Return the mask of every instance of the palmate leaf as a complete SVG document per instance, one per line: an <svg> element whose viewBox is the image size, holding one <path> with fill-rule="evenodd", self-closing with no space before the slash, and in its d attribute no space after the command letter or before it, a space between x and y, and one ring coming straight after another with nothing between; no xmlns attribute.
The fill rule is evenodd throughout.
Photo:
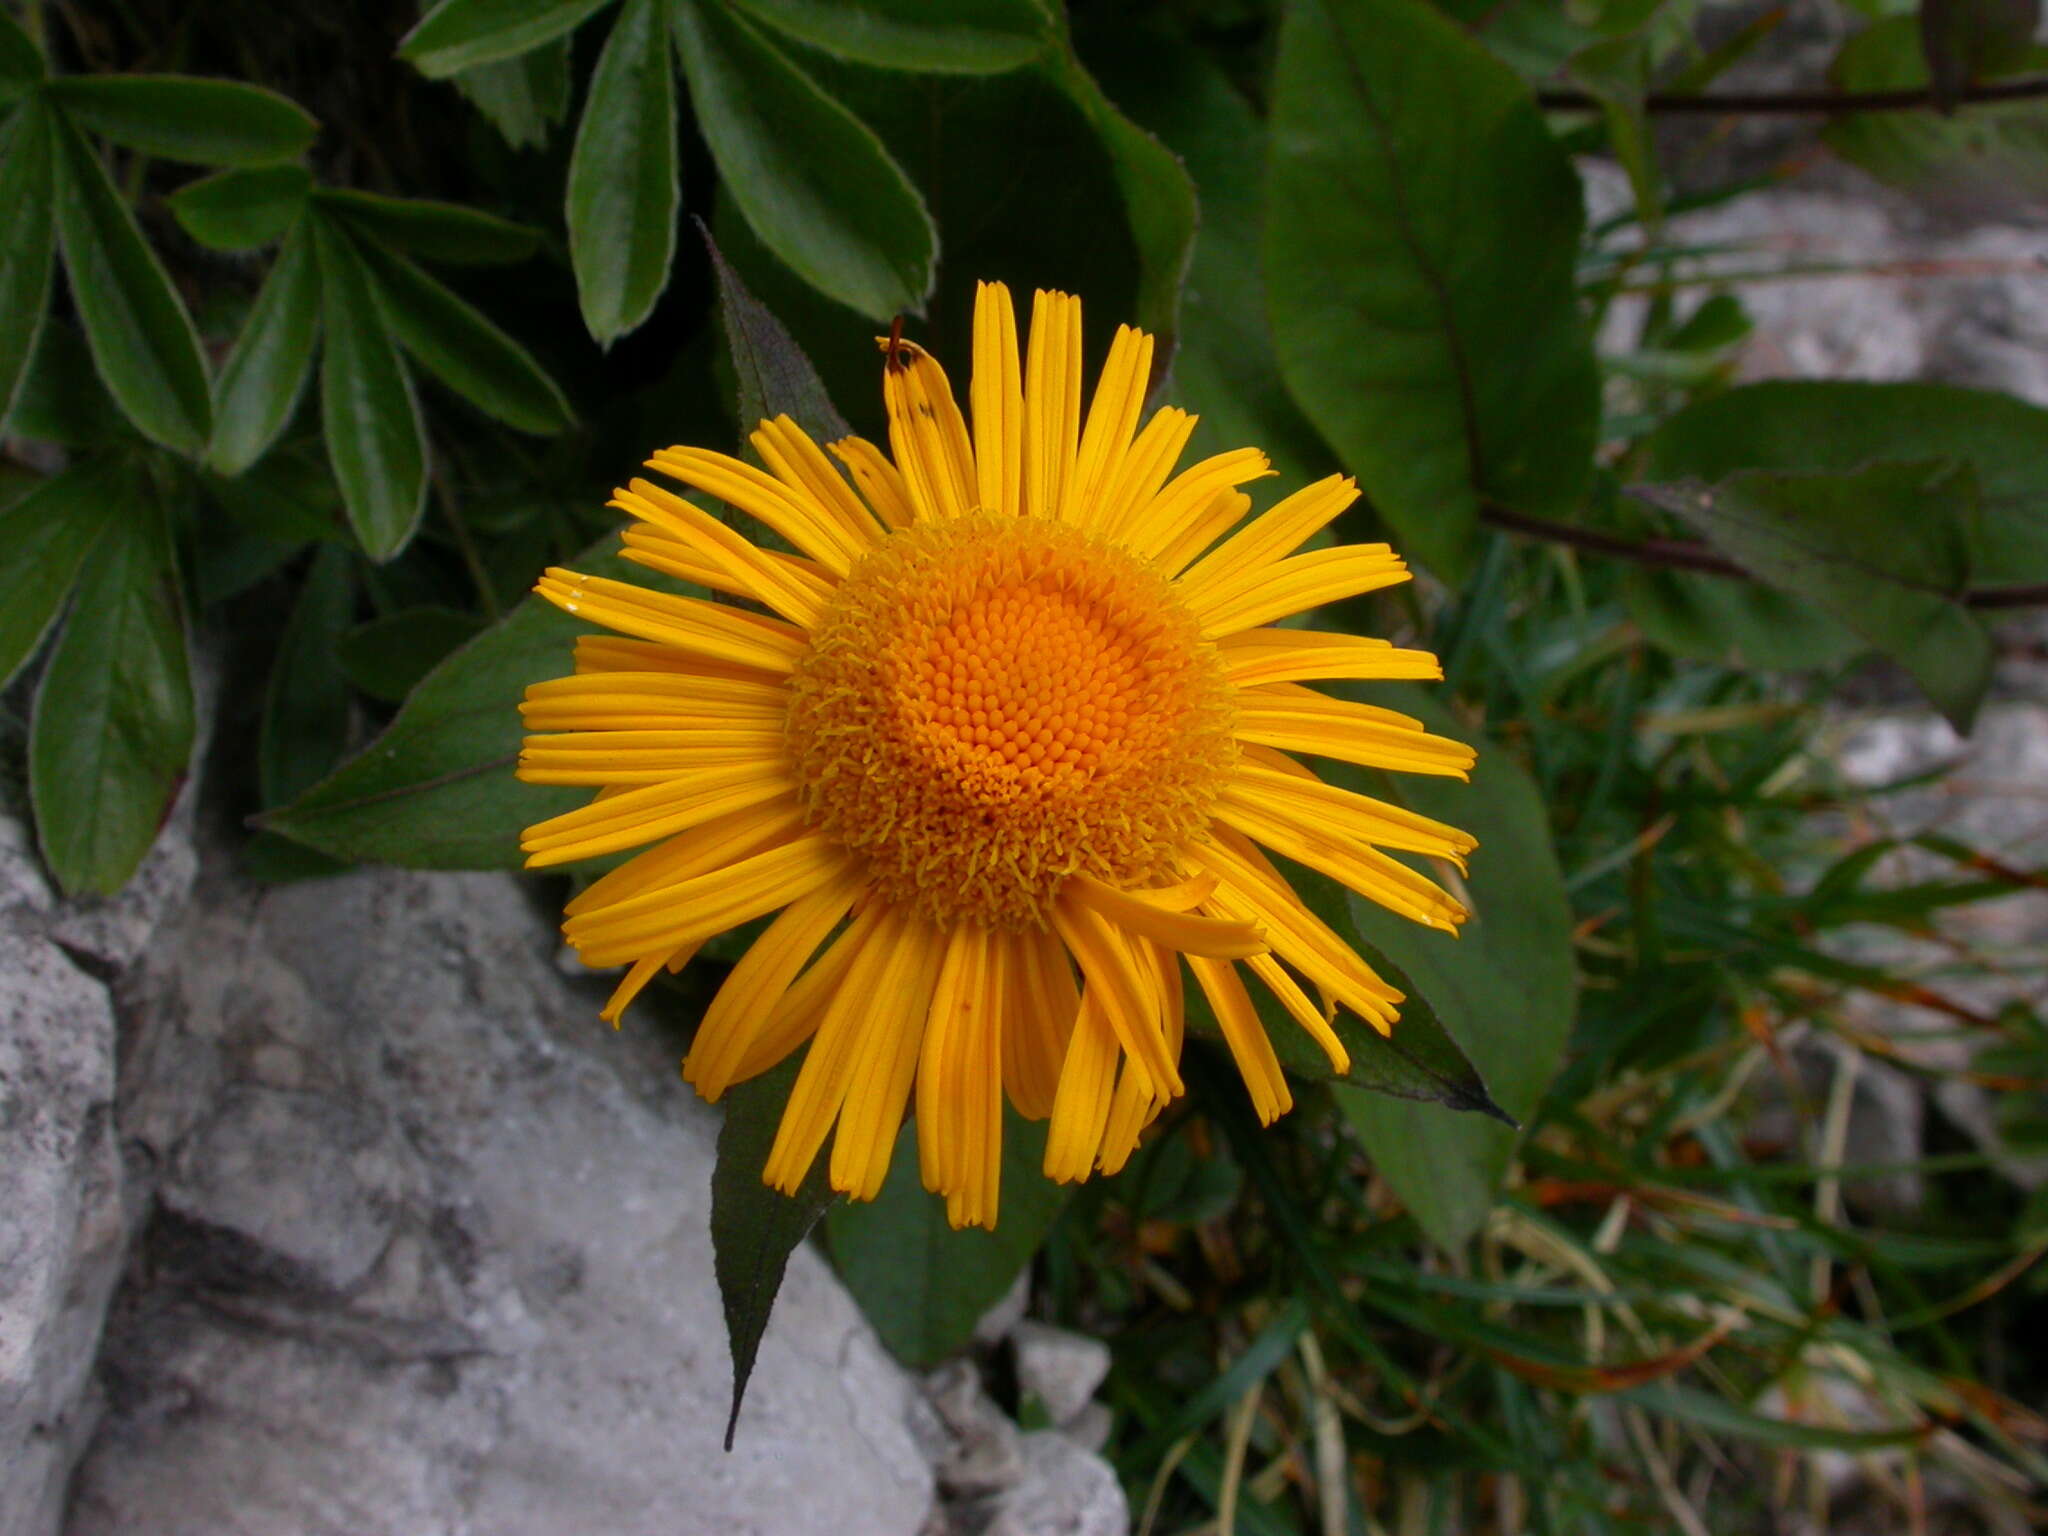
<svg viewBox="0 0 2048 1536"><path fill-rule="evenodd" d="M849 61L895 71L975 74L1001 72L1028 63L1046 48L1050 36L1046 14L1034 0L951 0L944 6L932 6L928 0L733 0L751 16L801 42Z"/></svg>
<svg viewBox="0 0 2048 1536"><path fill-rule="evenodd" d="M44 88L47 96L69 120L120 145L153 156L202 165L235 166L273 165L294 160L310 146L319 128L318 121L292 100L258 86L232 81L169 75L80 74L55 78Z"/></svg>
<svg viewBox="0 0 2048 1536"><path fill-rule="evenodd" d="M215 394L216 420L205 462L216 473L231 476L242 473L266 452L291 419L310 374L319 329L321 308L319 273L311 234L301 225L286 238L217 380Z"/></svg>
<svg viewBox="0 0 2048 1536"><path fill-rule="evenodd" d="M0 591L10 595L0 606L0 687L6 686L33 654L62 605L124 491L131 490L130 478L115 460L93 455L0 509Z"/></svg>
<svg viewBox="0 0 2048 1536"><path fill-rule="evenodd" d="M311 174L304 166L289 165L227 170L182 186L166 200L187 235L217 251L239 252L255 249L280 239L298 221L314 186Z"/></svg>
<svg viewBox="0 0 2048 1536"><path fill-rule="evenodd" d="M400 44L398 54L431 78L441 78L497 61L521 55L571 31L612 0L444 0L429 11Z"/></svg>
<svg viewBox="0 0 2048 1536"><path fill-rule="evenodd" d="M9 236L0 247L0 314L11 318L0 329L0 426L5 424L34 352L46 312L55 251L55 232L52 211L52 126L48 112L31 107L17 111L0 129L0 226Z"/></svg>

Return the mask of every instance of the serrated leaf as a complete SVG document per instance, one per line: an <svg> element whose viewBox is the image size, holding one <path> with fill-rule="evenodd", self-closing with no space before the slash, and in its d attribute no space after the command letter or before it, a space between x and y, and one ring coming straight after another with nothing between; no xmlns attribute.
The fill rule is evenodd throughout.
<svg viewBox="0 0 2048 1536"><path fill-rule="evenodd" d="M321 188L313 195L320 209L369 239L422 261L448 265L510 265L528 259L539 248L539 231L472 207L426 199L394 198L347 188Z"/></svg>
<svg viewBox="0 0 2048 1536"><path fill-rule="evenodd" d="M111 895L125 883L152 844L172 795L186 770L195 730L185 633L170 538L161 509L140 471L130 469L125 493L87 560L69 616L37 691L29 743L30 788L44 857L67 892Z"/></svg>
<svg viewBox="0 0 2048 1536"><path fill-rule="evenodd" d="M16 112L0 131L0 226L9 236L0 247L0 314L11 318L0 329L0 426L6 423L36 347L47 309L55 248L53 216L51 123L48 113L32 105Z"/></svg>
<svg viewBox="0 0 2048 1536"><path fill-rule="evenodd" d="M328 773L348 749L351 693L336 656L336 642L352 620L354 589L348 551L326 544L315 551L273 658L258 741L258 784L265 805L280 805L298 796Z"/></svg>
<svg viewBox="0 0 2048 1536"><path fill-rule="evenodd" d="M666 286L674 251L679 200L675 89L660 0L626 0L593 73L568 172L566 211L572 258L585 324L594 338L606 344L642 324Z"/></svg>
<svg viewBox="0 0 2048 1536"><path fill-rule="evenodd" d="M1944 461L1882 462L1841 474L1753 470L1731 476L1710 487L1697 482L1635 488L1633 493L1688 523L1751 573L1793 598L1813 602L1906 668L1930 699L1959 731L1968 732L1989 681L1995 650L1985 625L1957 601L1970 579L1968 528L1979 510L1975 474L1966 466Z"/></svg>
<svg viewBox="0 0 2048 1536"><path fill-rule="evenodd" d="M142 153L193 164L227 166L272 165L295 160L309 148L320 126L315 118L290 99L262 87L234 81L172 75L75 74L51 79L44 91L74 124Z"/></svg>
<svg viewBox="0 0 2048 1536"><path fill-rule="evenodd" d="M0 689L5 687L37 649L126 487L124 475L110 459L91 458L44 482L0 511L0 591L10 595L0 606Z"/></svg>
<svg viewBox="0 0 2048 1536"><path fill-rule="evenodd" d="M849 61L896 71L955 73L996 73L1026 64L1048 47L1048 21L1035 0L953 0L939 8L924 0L734 0L737 5L758 20L799 41Z"/></svg>
<svg viewBox="0 0 2048 1536"><path fill-rule="evenodd" d="M216 382L214 434L205 459L209 468L222 475L236 476L260 459L292 417L309 377L322 312L319 275L310 235L300 227L284 242Z"/></svg>
<svg viewBox="0 0 2048 1536"><path fill-rule="evenodd" d="M1356 930L1377 955L1397 965L1411 998L1425 999L1436 1020L1476 1063L1508 1116L1528 1118L1560 1064L1574 1014L1576 982L1571 943L1572 918L1540 794L1526 774L1500 750L1482 743L1470 782L1317 764L1324 777L1461 827L1479 839L1465 884L1472 916L1455 937L1422 927L1355 896L1346 898ZM1433 1239L1446 1248L1460 1247L1486 1217L1517 1139L1511 1126L1421 1105L1339 1091L1340 1101L1378 1167ZM1415 715L1434 732L1463 739L1472 737L1427 690L1412 687L1344 685L1331 690ZM1396 1041L1410 1026L1411 1000L1394 1029Z"/></svg>
<svg viewBox="0 0 2048 1536"><path fill-rule="evenodd" d="M430 11L401 42L397 53L430 78L443 78L487 63L519 55L570 32L611 0L445 0Z"/></svg>
<svg viewBox="0 0 2048 1536"><path fill-rule="evenodd" d="M915 1370L932 1366L966 1346L980 1317L1007 1293L1071 1192L1045 1178L1042 1169L1047 1126L1023 1120L1006 1107L1003 1123L1000 1217L993 1230L950 1228L944 1203L922 1187L915 1125L906 1125L899 1134L884 1187L873 1202L841 1202L826 1214L826 1239L835 1268L892 1355Z"/></svg>
<svg viewBox="0 0 2048 1536"><path fill-rule="evenodd" d="M850 435L850 428L834 406L812 363L774 314L752 295L719 249L708 228L698 225L709 255L718 292L720 312L737 383L737 418L743 433L750 433L758 423L780 413L787 413L816 442L829 443Z"/></svg>
<svg viewBox="0 0 2048 1536"><path fill-rule="evenodd" d="M571 92L570 66L571 38L564 36L520 56L474 67L454 76L452 83L498 130L512 148L535 149L545 146L552 130L566 118Z"/></svg>
<svg viewBox="0 0 2048 1536"><path fill-rule="evenodd" d="M217 250L237 252L255 249L282 238L301 216L313 185L311 174L304 166L290 165L248 169L232 169L185 185L166 200L181 226L195 241Z"/></svg>
<svg viewBox="0 0 2048 1536"><path fill-rule="evenodd" d="M54 120L56 140L56 221L70 286L98 372L126 416L143 434L180 453L197 454L204 445L211 429L211 404L207 374L196 331L160 262L144 240L132 214L98 158L75 129L59 115Z"/></svg>
<svg viewBox="0 0 2048 1536"><path fill-rule="evenodd" d="M568 403L556 383L525 349L480 312L415 265L371 242L360 247L391 331L407 352L443 383L493 417L522 431L544 436L564 431L574 420Z"/></svg>
<svg viewBox="0 0 2048 1536"><path fill-rule="evenodd" d="M2000 392L1937 384L1804 380L1760 383L1729 390L1696 402L1665 422L1643 445L1642 478L1654 481L1689 479L1714 482L1747 469L1847 472L1877 461L1950 460L1973 468L1980 498L1977 517L1965 533L1972 580L1985 586L2048 581L2048 411Z"/></svg>
<svg viewBox="0 0 2048 1536"><path fill-rule="evenodd" d="M414 688L390 726L366 749L290 804L261 818L260 825L339 858L420 868L507 869L521 866L520 829L588 800L587 790L522 785L513 776L523 730L517 707L529 684L570 671L574 639L589 626L538 598L528 598L504 619L447 657ZM615 542L608 538L577 556L574 568L596 574L645 580L645 572L603 552Z"/></svg>
<svg viewBox="0 0 2048 1536"><path fill-rule="evenodd" d="M448 655L477 636L486 624L475 615L451 608L425 605L406 609L368 621L346 632L336 644L336 661L351 684L375 699L398 704Z"/></svg>
<svg viewBox="0 0 2048 1536"><path fill-rule="evenodd" d="M362 262L346 234L318 220L313 225L322 293L324 345L321 368L322 420L329 455L351 522L365 552L378 561L390 558L406 546L424 508L427 480L425 432L411 382L384 320Z"/></svg>
<svg viewBox="0 0 2048 1536"><path fill-rule="evenodd" d="M836 1198L827 1181L828 1152L821 1150L796 1196L786 1196L764 1185L761 1174L802 1059L795 1055L769 1073L734 1088L727 1096L712 1178L711 1237L733 1368L733 1394L724 1447L731 1450L744 1395L789 1257Z"/></svg>
<svg viewBox="0 0 2048 1536"><path fill-rule="evenodd" d="M932 286L938 238L919 194L873 132L746 22L716 6L692 0L669 0L670 17L698 122L729 193L763 243L809 284L876 321L921 307Z"/></svg>
<svg viewBox="0 0 2048 1536"><path fill-rule="evenodd" d="M1266 267L1276 349L1293 394L1357 476L1404 549L1454 581L1468 573L1477 547L1481 503L1492 501L1538 516L1568 512L1588 484L1598 417L1598 378L1573 279L1583 223L1580 183L1519 79L1422 0L1306 0L1290 9L1282 29L1271 116Z"/></svg>

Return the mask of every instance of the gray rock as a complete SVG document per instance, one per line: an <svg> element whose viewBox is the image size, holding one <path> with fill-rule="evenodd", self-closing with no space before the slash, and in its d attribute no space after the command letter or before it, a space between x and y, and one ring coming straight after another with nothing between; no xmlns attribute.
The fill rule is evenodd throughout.
<svg viewBox="0 0 2048 1536"><path fill-rule="evenodd" d="M973 1362L958 1358L926 1377L926 1395L950 1441L935 1462L944 1504L929 1530L951 1536L1124 1536L1129 1527L1128 1503L1113 1470L1095 1451L1058 1429L1023 1434L985 1393ZM1084 1398L1079 1418L1095 1406Z"/></svg>
<svg viewBox="0 0 2048 1536"><path fill-rule="evenodd" d="M111 1321L103 1369L113 1406L78 1471L68 1529L75 1536L180 1536L219 1532L431 1536L437 1533L913 1533L932 1509L933 1474L909 1423L914 1391L812 1252L794 1254L730 1456L721 1450L730 1374L707 1237L708 1177L716 1118L677 1081L674 1045L641 1028L615 1034L595 1021L593 995L558 973L549 926L509 879L374 872L267 893L218 889L158 948L152 967L154 1037L134 1051L122 1122L161 1193Z"/></svg>
<svg viewBox="0 0 2048 1536"><path fill-rule="evenodd" d="M1022 1436L1023 1473L1019 1480L996 1500L983 1536L1127 1536L1130 1522L1128 1503L1121 1487L1108 1465L1058 1432L1042 1431Z"/></svg>
<svg viewBox="0 0 2048 1536"><path fill-rule="evenodd" d="M1077 1418L1088 1406L1108 1372L1112 1360L1107 1345L1094 1338L1033 1320L1019 1321L1010 1334L1020 1389L1037 1397L1054 1423L1063 1425Z"/></svg>

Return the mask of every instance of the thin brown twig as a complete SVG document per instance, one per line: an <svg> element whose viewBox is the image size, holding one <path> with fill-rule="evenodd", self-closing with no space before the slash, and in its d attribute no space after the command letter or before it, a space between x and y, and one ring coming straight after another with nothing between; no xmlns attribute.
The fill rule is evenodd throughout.
<svg viewBox="0 0 2048 1536"><path fill-rule="evenodd" d="M2048 97L2048 77L1981 83L1965 87L1948 102L1938 101L1931 87L1860 91L1724 92L1693 94L1650 93L1643 98L1643 109L1652 114L1817 115L1826 116L1916 110L1953 105L1969 105ZM1553 89L1536 92L1538 106L1551 111L1596 111L1604 105L1598 96L1579 90Z"/></svg>
<svg viewBox="0 0 2048 1536"><path fill-rule="evenodd" d="M1658 538L1637 539L1535 517L1490 503L1480 509L1483 521L1507 531L1650 566L1735 579L1754 580L1752 573L1731 559L1696 541ZM1965 607L1992 610L2048 606L2048 583L1971 589L1960 594L1958 600Z"/></svg>

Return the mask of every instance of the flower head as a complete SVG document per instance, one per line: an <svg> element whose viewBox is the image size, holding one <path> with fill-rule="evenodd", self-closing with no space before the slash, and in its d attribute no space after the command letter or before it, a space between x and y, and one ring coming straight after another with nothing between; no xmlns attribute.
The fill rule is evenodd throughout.
<svg viewBox="0 0 2048 1536"><path fill-rule="evenodd" d="M1139 426L1154 344L1122 327L1084 414L1078 299L1040 291L1022 358L1008 290L984 283L976 304L970 428L937 361L899 336L882 341L892 455L856 437L821 448L784 416L751 435L765 470L705 449L664 449L649 467L750 515L797 552L765 548L669 490L640 479L616 493L628 559L742 601L677 596L555 568L537 590L614 633L578 641L575 674L528 690L524 779L598 787L594 802L527 830L530 866L646 847L570 902L564 934L589 965L630 967L603 1013L613 1021L660 968L680 969L711 936L776 912L707 1009L683 1073L708 1100L809 1045L763 1176L794 1192L831 1134L831 1183L860 1199L877 1194L913 1094L922 1175L957 1225L995 1223L1004 1094L1024 1117L1051 1120L1044 1169L1059 1181L1122 1167L1144 1128L1181 1090L1183 969L1204 992L1263 1122L1291 1106L1289 1089L1238 966L1270 990L1343 1072L1349 1060L1331 1021L1340 1005L1387 1032L1403 998L1300 901L1263 849L1297 861L1418 922L1453 931L1463 907L1385 849L1461 862L1474 841L1454 828L1320 781L1291 751L1390 769L1464 777L1473 753L1398 713L1317 693L1313 680L1437 678L1435 658L1374 639L1273 625L1277 619L1408 579L1386 544L1301 548L1356 498L1343 476L1306 486L1252 521L1242 485L1272 471L1254 449L1216 455L1174 474L1195 418L1168 406Z"/></svg>

